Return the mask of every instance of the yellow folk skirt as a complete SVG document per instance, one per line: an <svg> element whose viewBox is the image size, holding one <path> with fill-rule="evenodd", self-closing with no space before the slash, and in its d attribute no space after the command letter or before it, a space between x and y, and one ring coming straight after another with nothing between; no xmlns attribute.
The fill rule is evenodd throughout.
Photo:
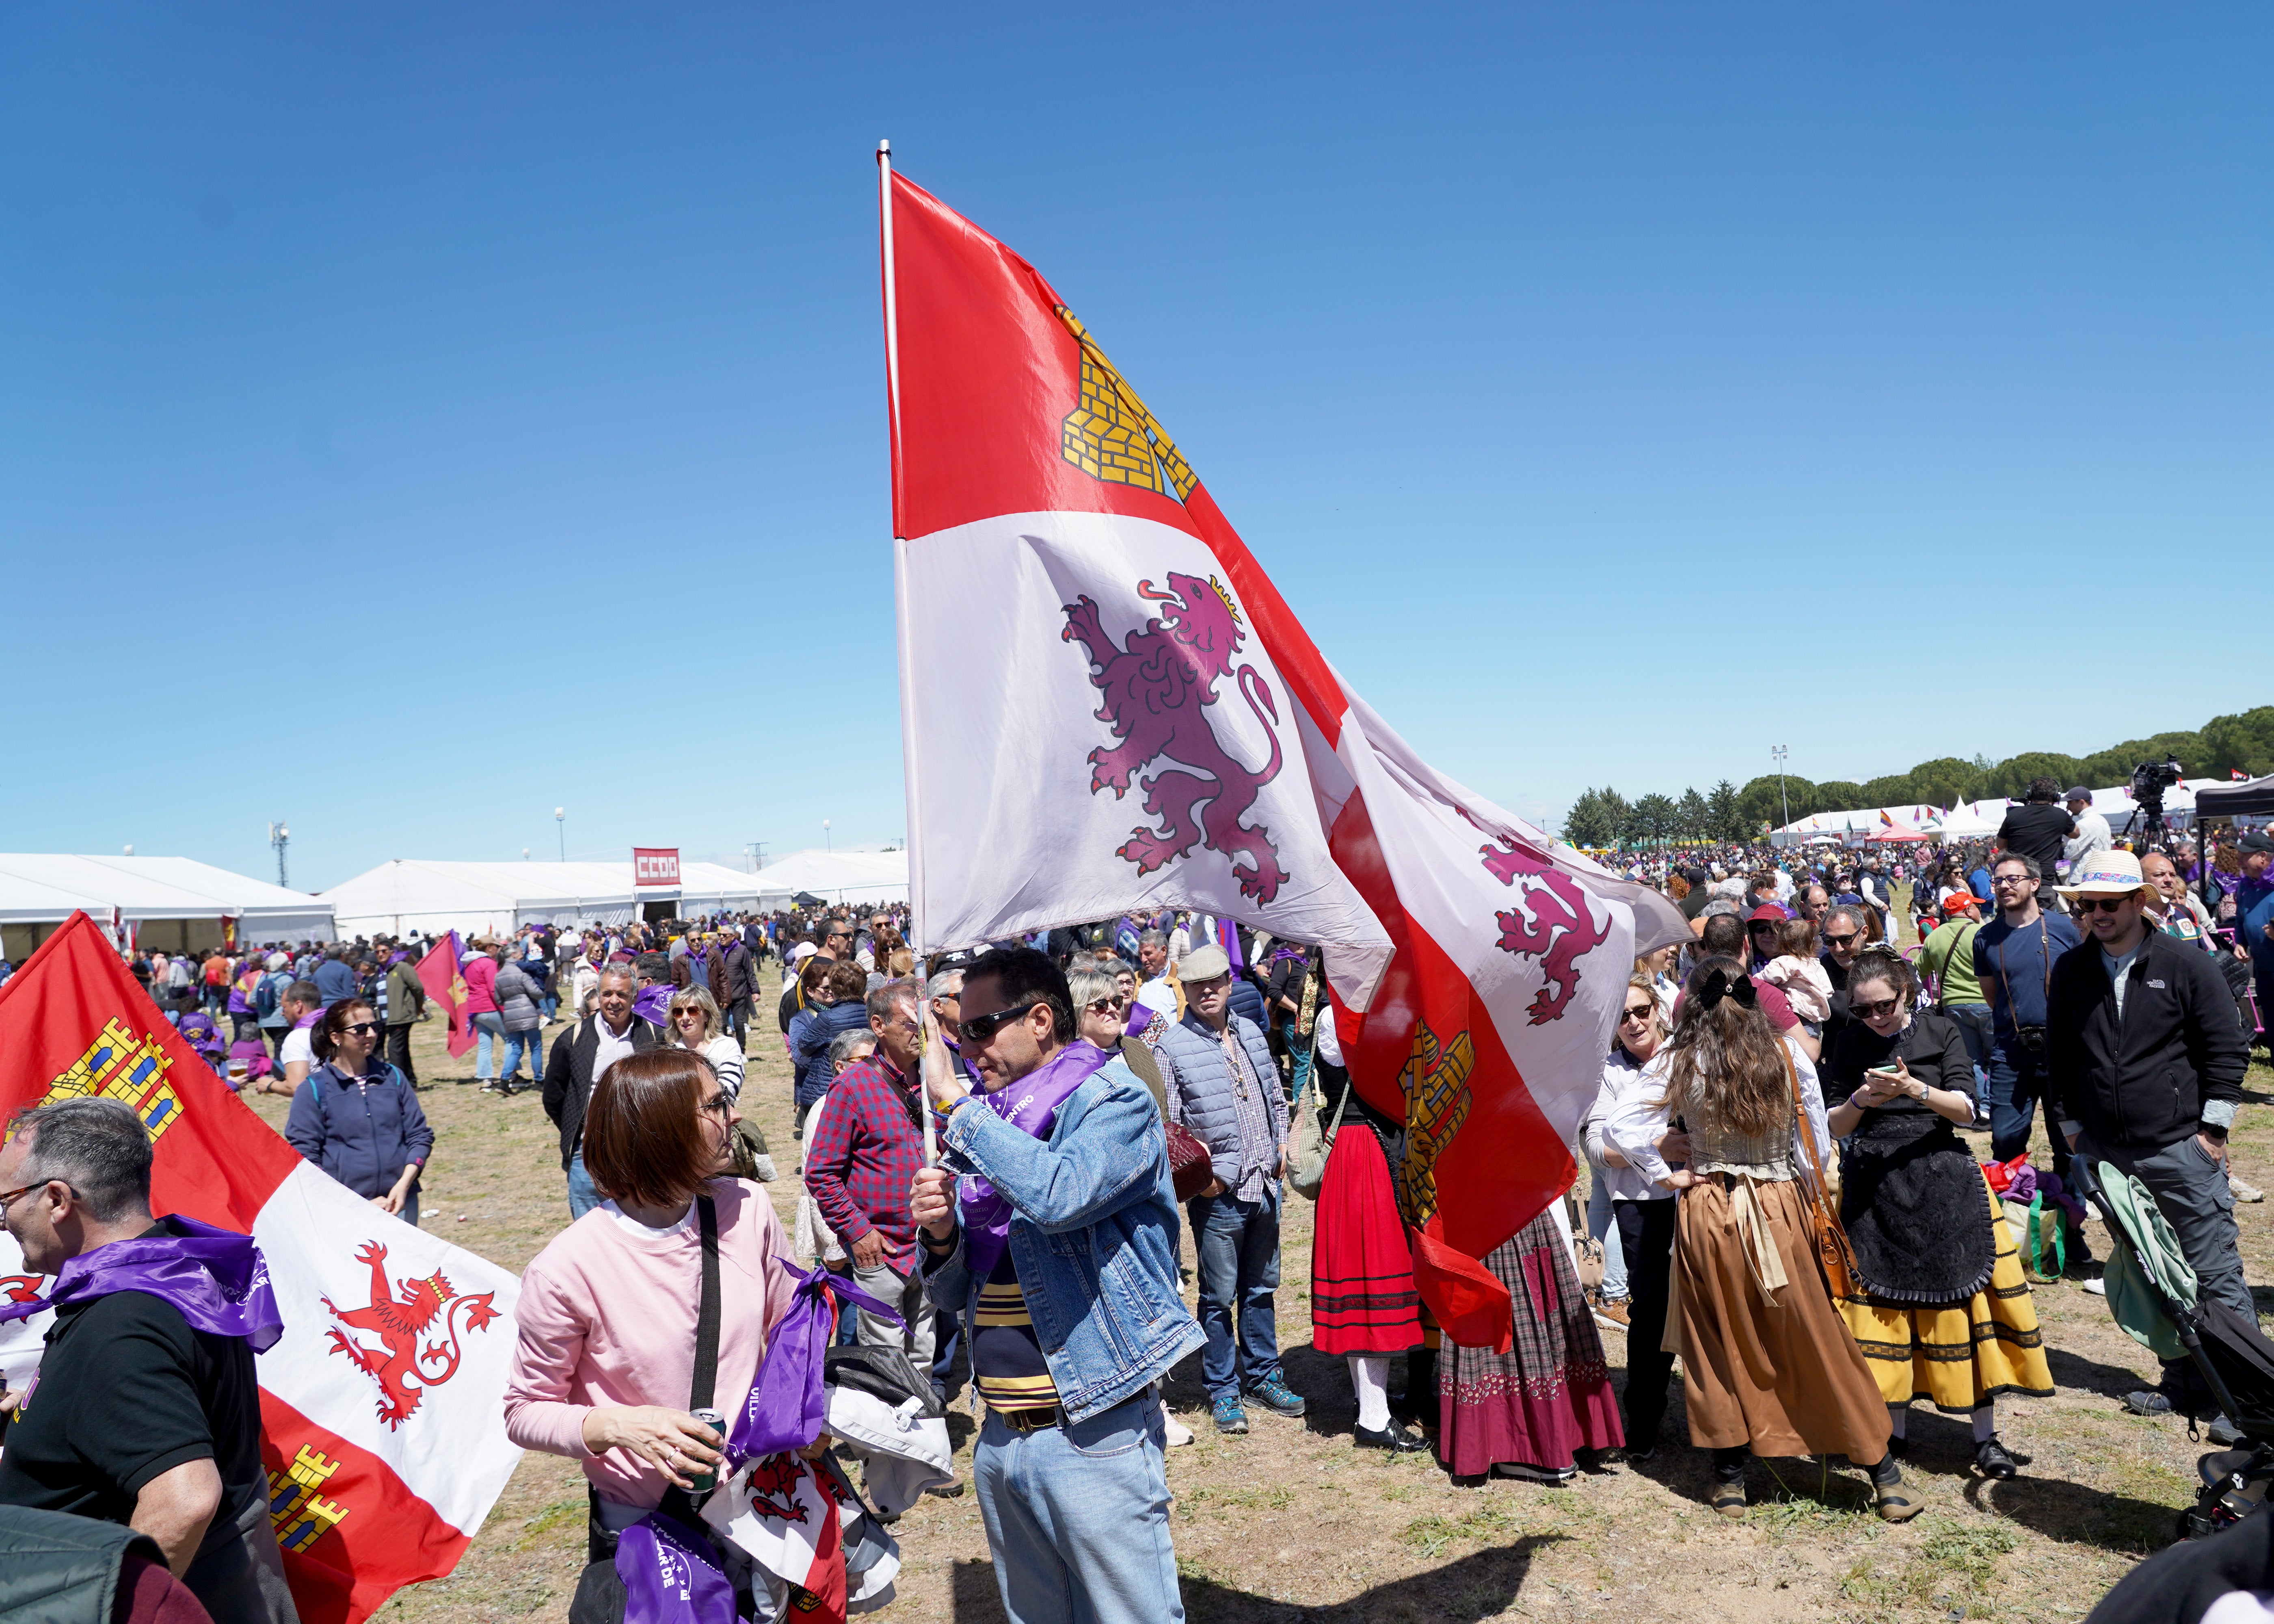
<svg viewBox="0 0 2274 1624"><path fill-rule="evenodd" d="M1950 1413L1965 1413L2001 1395L2052 1396L2054 1389L2032 1300L2014 1241L1985 1180L1983 1189L1989 1206L1995 1253L1990 1282L1966 1303L1934 1307L1894 1307L1876 1304L1859 1295L1843 1296L1837 1307L1886 1402L1898 1407L1921 1398Z"/></svg>

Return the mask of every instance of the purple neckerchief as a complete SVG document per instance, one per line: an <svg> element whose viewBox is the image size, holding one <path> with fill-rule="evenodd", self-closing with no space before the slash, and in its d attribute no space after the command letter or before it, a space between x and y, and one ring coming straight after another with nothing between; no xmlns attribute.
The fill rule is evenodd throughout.
<svg viewBox="0 0 2274 1624"><path fill-rule="evenodd" d="M310 1028L324 1019L326 1011L320 1008L302 1016L295 1023L293 1030L301 1030Z"/></svg>
<svg viewBox="0 0 2274 1624"><path fill-rule="evenodd" d="M826 1357L839 1312L846 1304L859 1307L895 1327L905 1325L898 1311L864 1291L849 1274L833 1274L819 1265L803 1274L786 1264L786 1270L795 1281L789 1307L766 1334L766 1348L752 1386L730 1425L725 1448L729 1472L745 1461L807 1447L817 1439L826 1419Z"/></svg>
<svg viewBox="0 0 2274 1624"><path fill-rule="evenodd" d="M281 1337L282 1326L270 1286L267 1262L252 1237L177 1214L166 1221L189 1233L153 1235L109 1243L66 1260L48 1296L26 1303L0 1304L0 1324L125 1290L142 1291L172 1304L195 1329L247 1339L256 1353L266 1351Z"/></svg>
<svg viewBox="0 0 2274 1624"><path fill-rule="evenodd" d="M1032 1072L992 1093L978 1095L979 1102L1013 1127L1039 1139L1050 1133L1058 1108L1113 1056L1085 1041L1076 1041ZM987 1281L1007 1244L1013 1206L983 1175L967 1174L959 1178L959 1204L966 1236L967 1262L974 1283Z"/></svg>
<svg viewBox="0 0 2274 1624"><path fill-rule="evenodd" d="M674 988L660 981L651 983L640 990L634 1000L633 1013L637 1018L659 1026L666 1024L668 1019L668 1008Z"/></svg>

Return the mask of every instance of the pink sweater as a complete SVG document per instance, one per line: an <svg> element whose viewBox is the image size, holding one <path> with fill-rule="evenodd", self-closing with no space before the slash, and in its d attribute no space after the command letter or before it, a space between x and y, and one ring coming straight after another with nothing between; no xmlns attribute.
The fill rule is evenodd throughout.
<svg viewBox="0 0 2274 1624"><path fill-rule="evenodd" d="M523 1273L516 1312L519 1339L504 1404L505 1430L516 1445L583 1460L587 1477L604 1499L648 1508L659 1503L667 1481L622 1449L593 1455L582 1440L587 1411L602 1406L689 1406L701 1277L700 1236L693 1207L681 1226L659 1237L636 1232L614 1211L595 1208L555 1238ZM713 1408L732 1417L755 1380L770 1332L789 1306L793 1288L787 1244L769 1199L757 1184L721 1178L708 1185L719 1210L722 1310Z"/></svg>

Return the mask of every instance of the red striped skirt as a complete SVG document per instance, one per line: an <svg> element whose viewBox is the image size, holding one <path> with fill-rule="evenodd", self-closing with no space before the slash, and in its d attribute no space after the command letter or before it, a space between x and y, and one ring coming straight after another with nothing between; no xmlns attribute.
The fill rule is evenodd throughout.
<svg viewBox="0 0 2274 1624"><path fill-rule="evenodd" d="M1419 1305L1405 1229L1395 1202L1389 1174L1375 1133L1356 1120L1344 1123L1329 1154L1315 1216L1311 1302L1314 1348L1323 1354L1387 1357L1420 1343Z"/></svg>

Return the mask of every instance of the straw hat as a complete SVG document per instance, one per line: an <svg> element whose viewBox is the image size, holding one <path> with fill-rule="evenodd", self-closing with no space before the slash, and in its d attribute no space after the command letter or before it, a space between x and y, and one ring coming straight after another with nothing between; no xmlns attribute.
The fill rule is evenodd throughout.
<svg viewBox="0 0 2274 1624"><path fill-rule="evenodd" d="M2070 883L2056 887L2059 894L2067 898L2120 896L2137 892L2149 901L2157 900L2161 894L2143 880L2138 857L2128 852L2111 849L2096 853L2072 876Z"/></svg>

